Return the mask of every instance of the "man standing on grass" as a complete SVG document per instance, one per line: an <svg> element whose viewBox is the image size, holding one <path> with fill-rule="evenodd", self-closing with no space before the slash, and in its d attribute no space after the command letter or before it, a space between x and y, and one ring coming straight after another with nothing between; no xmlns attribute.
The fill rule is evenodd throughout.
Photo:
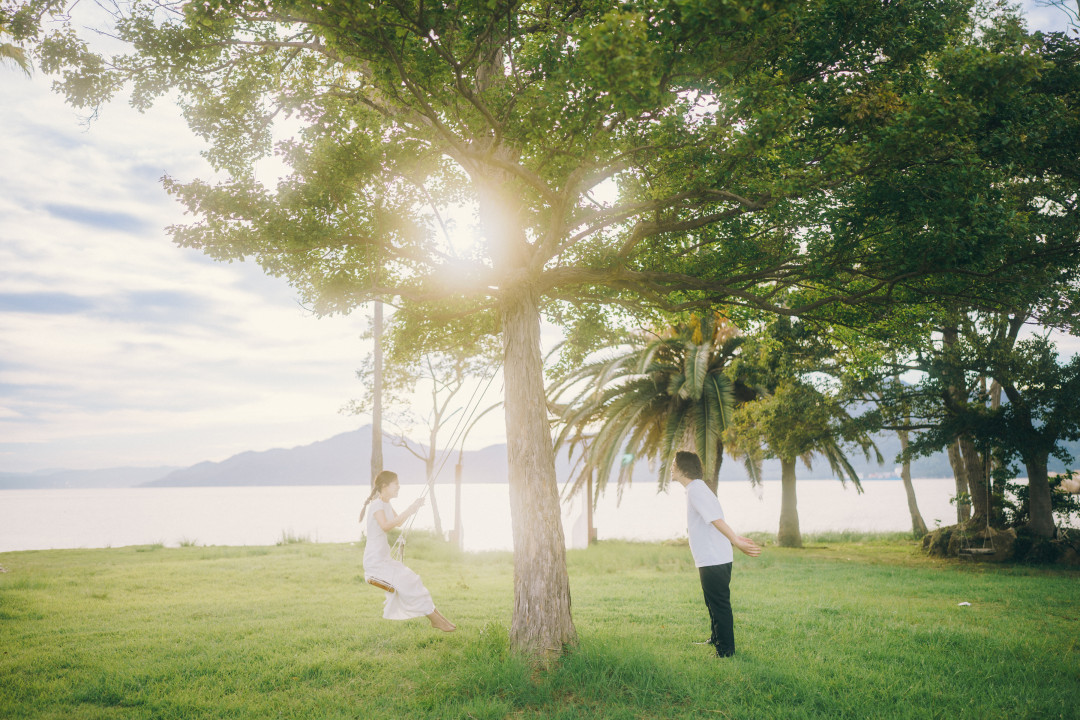
<svg viewBox="0 0 1080 720"><path fill-rule="evenodd" d="M718 657L729 657L735 654L732 607L730 601L730 583L733 558L733 546L749 556L758 556L762 550L753 540L740 536L726 523L720 502L702 479L703 473L700 458L694 453L681 451L676 453L671 476L686 488L687 500L687 523L690 549L699 573L705 600L711 620L711 636L707 643L714 645Z"/></svg>

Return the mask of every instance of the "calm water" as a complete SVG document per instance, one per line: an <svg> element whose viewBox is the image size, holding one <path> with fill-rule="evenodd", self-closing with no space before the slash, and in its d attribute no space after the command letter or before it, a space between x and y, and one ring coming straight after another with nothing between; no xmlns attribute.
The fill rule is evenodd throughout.
<svg viewBox="0 0 1080 720"><path fill-rule="evenodd" d="M0 490L0 552L37 549L113 547L158 543L175 546L185 542L203 545L272 545L286 534L316 542L350 542L360 540L359 509L366 495L363 488L342 486L302 487L151 488L64 490ZM867 481L862 495L834 480L799 480L798 499L802 532L835 530L902 531L910 529L910 518L900 480ZM677 483L658 496L655 485L640 482L628 488L618 506L614 491L602 498L593 518L600 539L663 540L685 536L685 492ZM462 520L466 550L512 550L508 489L505 485L465 484L462 490ZM721 483L719 495L729 522L739 533L777 530L781 484L774 480L755 490L747 483ZM952 524L956 512L948 501L954 490L953 480L923 479L914 481L918 502L927 526ZM585 518L580 498L564 506L563 521L569 547L585 545ZM435 489L445 530L453 526L454 487L447 485ZM405 485L394 505L401 510L421 493L422 486ZM413 527L431 529L434 525L429 501Z"/></svg>

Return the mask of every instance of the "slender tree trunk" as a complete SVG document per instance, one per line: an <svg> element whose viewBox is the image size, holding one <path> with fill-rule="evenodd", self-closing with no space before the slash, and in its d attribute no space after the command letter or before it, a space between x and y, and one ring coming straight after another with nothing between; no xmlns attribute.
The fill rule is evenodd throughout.
<svg viewBox="0 0 1080 720"><path fill-rule="evenodd" d="M371 483L373 488L376 476L383 470L382 433L382 400L383 378L383 355L382 346L383 324L383 306L381 301L376 300L374 304L373 330L374 342L374 364L373 377L374 389L373 394L371 455L370 459Z"/></svg>
<svg viewBox="0 0 1080 720"><path fill-rule="evenodd" d="M787 459L781 458L782 472L782 489L781 508L777 541L780 547L802 547L802 541L797 508L795 458Z"/></svg>
<svg viewBox="0 0 1080 720"><path fill-rule="evenodd" d="M443 531L440 514L434 487L435 483L435 479L437 454L436 449L437 433L433 430L430 435L430 442L428 456L425 462L428 491L428 495L433 515L435 532L441 539L443 536Z"/></svg>
<svg viewBox="0 0 1080 720"><path fill-rule="evenodd" d="M587 546L591 546L596 542L597 536L596 530L594 526L593 511L594 513L593 502L593 483L594 471L591 467L588 471L585 493L587 520Z"/></svg>
<svg viewBox="0 0 1080 720"><path fill-rule="evenodd" d="M912 522L913 533L919 537L926 535L928 530L918 507L911 477L911 467L910 460L905 457L902 464L901 477L906 492L908 507ZM898 432L902 453L906 453L909 443L908 431L904 430Z"/></svg>
<svg viewBox="0 0 1080 720"><path fill-rule="evenodd" d="M431 428L429 436L429 455L426 465L429 496L434 520L435 532L441 539L443 536L443 529L437 499L434 488L437 470L435 466L437 461L438 433L441 422L441 417L437 417Z"/></svg>
<svg viewBox="0 0 1080 720"><path fill-rule="evenodd" d="M1005 523L1003 501L1005 491L1001 480L994 481L994 474L1001 466L999 454L995 453L990 457L990 462L987 466L991 474L990 482L991 486L990 500L992 524L996 527L1003 528ZM991 412L996 412L1001 408L1002 387L998 381L992 380L989 391Z"/></svg>
<svg viewBox="0 0 1080 720"><path fill-rule="evenodd" d="M961 524L966 522L970 519L971 509L970 504L961 498L970 497L967 481L967 473L961 453L958 440L948 445L948 457L954 474L957 502L956 501L957 523Z"/></svg>
<svg viewBox="0 0 1080 720"><path fill-rule="evenodd" d="M958 370L959 316L955 311L943 325L942 332L943 358L945 362L944 375L948 382L943 399L946 412L955 415L961 413L967 402L968 395L962 372ZM958 437L949 447L949 457L955 478L957 497L957 524L967 523L971 516L971 504L960 499L966 497L971 498L974 492L970 486L967 459L964 455L960 440Z"/></svg>
<svg viewBox="0 0 1080 720"><path fill-rule="evenodd" d="M531 288L526 287L506 296L501 307L504 354L505 407L508 449L511 515L515 552L514 602L510 633L511 649L550 659L559 656L565 647L576 643L576 633L571 616L571 602L553 448L548 420L539 333L539 315L537 299Z"/></svg>
<svg viewBox="0 0 1080 720"><path fill-rule="evenodd" d="M999 505L996 501L996 495L994 491L992 475L994 468L993 460L994 454L994 447L987 447L985 452L980 453L980 469L982 476L982 481L981 485L985 494L986 514L992 526L1001 527L1003 520ZM979 377L980 395L984 403L989 400L989 408L992 412L999 410L1000 404L1001 386L995 381L991 384L987 376L983 375Z"/></svg>
<svg viewBox="0 0 1080 720"><path fill-rule="evenodd" d="M463 549L463 533L461 513L461 496L463 465L459 456L459 460L455 467L455 499L454 528L452 532L452 539L455 545L459 550Z"/></svg>
<svg viewBox="0 0 1080 720"><path fill-rule="evenodd" d="M986 470L983 456L977 450L971 436L965 433L958 439L967 474L968 487L972 500L972 521L985 525L989 510L989 497Z"/></svg>
<svg viewBox="0 0 1080 720"><path fill-rule="evenodd" d="M1032 452L1024 458L1028 476L1029 521L1028 526L1032 533L1040 537L1051 538L1057 533L1052 511L1051 491L1048 480L1048 452Z"/></svg>

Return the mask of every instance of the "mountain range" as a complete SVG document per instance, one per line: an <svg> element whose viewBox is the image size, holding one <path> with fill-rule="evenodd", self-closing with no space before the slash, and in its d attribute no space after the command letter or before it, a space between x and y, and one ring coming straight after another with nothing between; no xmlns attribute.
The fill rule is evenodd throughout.
<svg viewBox="0 0 1080 720"><path fill-rule="evenodd" d="M26 473L0 472L0 489L46 489L121 488L138 486L158 479L180 469L175 467L163 466L162 467L140 468L123 467L94 470L73 470L57 469L43 470Z"/></svg>
<svg viewBox="0 0 1080 720"><path fill-rule="evenodd" d="M0 489L116 488L135 487L291 486L368 484L370 475L371 426L366 426L312 444L285 449L243 452L220 462L202 462L189 467L121 468L94 470L46 470L29 473L0 472ZM470 483L505 483L507 475L507 452L504 443L466 452L462 455L463 481ZM886 462L882 465L866 460L857 450L848 454L861 480L893 478L900 474L894 460L899 452L899 442L893 434L885 434L877 437L878 447ZM403 483L420 483L425 481L425 464L404 448L387 441L384 445L384 467L395 470ZM912 476L918 478L951 477L952 472L945 452L912 462ZM741 463L725 456L721 471L720 481L746 482L746 475ZM816 457L811 470L799 463L798 478L819 479L834 477L826 461ZM439 482L452 482L458 453L439 455ZM657 471L642 459L635 464L633 476L636 481L652 481ZM565 453L560 453L555 463L560 485L569 477L571 468ZM776 481L780 476L779 460L764 462L763 478ZM1069 443L1068 448L1080 458L1080 443ZM1050 471L1064 469L1059 461L1052 459Z"/></svg>
<svg viewBox="0 0 1080 720"><path fill-rule="evenodd" d="M28 473L0 472L0 489L99 488L137 487L329 485L367 484L370 473L371 427L366 426L312 444L285 449L243 452L220 462L202 462L189 467L119 468L92 470L47 470ZM504 482L507 475L507 452L504 443L477 450L466 450L462 457L463 481L473 483ZM403 483L421 483L425 477L424 464L407 450L388 442L384 444L384 467L397 471ZM883 467L865 460L860 453L851 453L851 459L861 478L895 477L893 459L899 450L898 441L885 436L878 442L886 463ZM951 473L945 452L935 456L916 460L912 471L914 477L949 477ZM745 481L746 476L741 464L725 457L720 481ZM459 455L454 452L447 455L440 454L441 471L438 476L441 482L451 482ZM817 461L811 471L800 464L798 474L801 478L832 478L827 462ZM650 469L646 461L639 461L634 468L634 480L645 481L655 477L655 469ZM569 476L570 466L564 452L557 457L557 475L561 484ZM764 479L779 479L779 461L765 461Z"/></svg>
<svg viewBox="0 0 1080 720"><path fill-rule="evenodd" d="M366 426L356 430L340 434L326 440L288 449L275 449L259 452L244 452L220 462L205 462L171 472L143 485L156 487L173 486L247 486L368 484L370 476L371 426ZM505 444L463 453L463 481L476 483L505 481L507 464ZM397 471L402 483L423 483L426 475L425 464L405 448L386 441L383 448L383 467ZM439 478L452 480L459 453L439 453L437 464L442 466Z"/></svg>

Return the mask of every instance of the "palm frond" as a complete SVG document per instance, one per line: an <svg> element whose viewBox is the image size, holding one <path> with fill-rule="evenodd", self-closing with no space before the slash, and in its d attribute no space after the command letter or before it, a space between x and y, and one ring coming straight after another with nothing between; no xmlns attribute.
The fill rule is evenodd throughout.
<svg viewBox="0 0 1080 720"><path fill-rule="evenodd" d="M686 349L687 367L685 374L687 379L687 391L690 398L694 400L700 399L704 390L705 381L709 371L709 363L712 347L708 344L703 344L699 346L688 344Z"/></svg>
<svg viewBox="0 0 1080 720"><path fill-rule="evenodd" d="M718 421L718 432L722 432L730 425L735 406L733 385L729 378L719 372L712 372L706 380L707 395L714 403L719 416Z"/></svg>
<svg viewBox="0 0 1080 720"><path fill-rule="evenodd" d="M9 61L24 72L28 77L32 77L30 59L27 57L24 49L11 43L0 43L0 64Z"/></svg>
<svg viewBox="0 0 1080 720"><path fill-rule="evenodd" d="M666 341L660 340L650 344L643 349L633 353L634 361L633 366L636 373L641 374L646 374L650 365L654 362L655 357L665 348Z"/></svg>
<svg viewBox="0 0 1080 720"><path fill-rule="evenodd" d="M760 457L749 453L741 455L744 466L748 476L751 481L751 485L755 487L761 486L762 482L762 461Z"/></svg>
<svg viewBox="0 0 1080 720"><path fill-rule="evenodd" d="M720 464L721 435L730 422L734 406L734 394L730 380L723 374L726 358L719 350L722 345L730 352L738 345L737 338L718 339L716 315L710 314L690 327L681 324L657 335L629 337L625 348L571 371L549 387L550 407L556 429L556 448L568 447L571 454L583 436L591 439L580 463L575 463L571 487L577 488L594 471L598 493L614 479L620 492L633 481L633 468L638 458L660 463L658 483L662 489L670 480L670 465L675 453L690 439L710 474ZM701 337L693 336L694 330L700 330Z"/></svg>
<svg viewBox="0 0 1080 720"><path fill-rule="evenodd" d="M821 446L821 451L828 461L832 470L837 476L842 484L846 485L846 480L850 479L855 486L858 492L862 494L863 490L857 473L841 447L834 440Z"/></svg>

